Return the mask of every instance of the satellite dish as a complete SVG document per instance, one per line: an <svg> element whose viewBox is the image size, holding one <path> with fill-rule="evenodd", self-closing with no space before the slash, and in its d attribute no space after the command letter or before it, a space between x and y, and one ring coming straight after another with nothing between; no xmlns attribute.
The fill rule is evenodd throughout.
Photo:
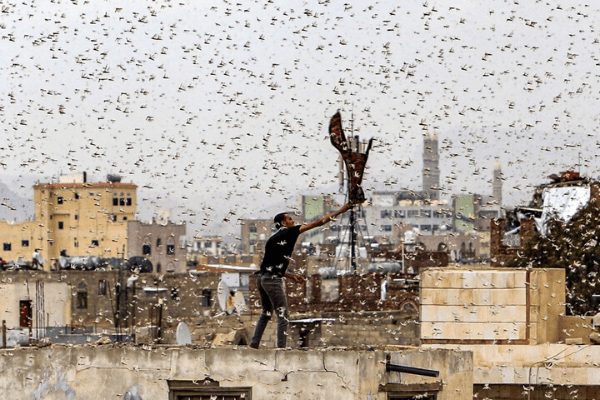
<svg viewBox="0 0 600 400"><path fill-rule="evenodd" d="M189 328L186 323L182 322L180 322L177 327L176 330L176 343L179 345L188 345L192 343L191 333L190 332Z"/></svg>
<svg viewBox="0 0 600 400"><path fill-rule="evenodd" d="M217 296L218 304L221 310L225 312L227 312L227 299L229 295L230 291L229 286L222 280L220 280L218 285L217 288Z"/></svg>
<svg viewBox="0 0 600 400"><path fill-rule="evenodd" d="M243 312L248 310L247 309L246 302L242 292L237 290L234 296L234 303L236 311L239 313Z"/></svg>

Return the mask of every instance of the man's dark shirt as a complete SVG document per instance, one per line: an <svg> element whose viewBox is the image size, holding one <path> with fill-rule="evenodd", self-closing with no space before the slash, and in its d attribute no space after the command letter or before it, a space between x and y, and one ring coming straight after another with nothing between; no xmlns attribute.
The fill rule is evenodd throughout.
<svg viewBox="0 0 600 400"><path fill-rule="evenodd" d="M289 263L289 260L300 233L300 224L289 228L281 228L268 239L265 246L265 254L260 269L261 274L271 274L280 276L284 276Z"/></svg>

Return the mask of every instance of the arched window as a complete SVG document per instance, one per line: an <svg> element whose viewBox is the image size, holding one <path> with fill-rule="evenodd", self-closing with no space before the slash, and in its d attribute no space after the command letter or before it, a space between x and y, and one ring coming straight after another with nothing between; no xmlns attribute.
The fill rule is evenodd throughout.
<svg viewBox="0 0 600 400"><path fill-rule="evenodd" d="M148 243L144 243L142 247L142 253L144 256L148 256L151 255L151 245Z"/></svg>

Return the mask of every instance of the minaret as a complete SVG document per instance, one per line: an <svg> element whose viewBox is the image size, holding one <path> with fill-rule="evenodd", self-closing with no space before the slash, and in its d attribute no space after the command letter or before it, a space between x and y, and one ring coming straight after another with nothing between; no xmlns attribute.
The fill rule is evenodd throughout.
<svg viewBox="0 0 600 400"><path fill-rule="evenodd" d="M502 206L502 181L503 177L502 176L501 165L499 161L496 161L493 172L492 191L495 202L500 206Z"/></svg>
<svg viewBox="0 0 600 400"><path fill-rule="evenodd" d="M423 168L422 175L423 185L422 189L424 193L426 193L431 200L439 200L440 177L439 166L438 141L437 134L433 133L427 133L424 138L423 161Z"/></svg>

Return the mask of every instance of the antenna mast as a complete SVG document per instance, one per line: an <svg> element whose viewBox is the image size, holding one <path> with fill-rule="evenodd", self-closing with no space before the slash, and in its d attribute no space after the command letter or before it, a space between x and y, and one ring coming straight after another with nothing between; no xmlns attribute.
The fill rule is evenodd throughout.
<svg viewBox="0 0 600 400"><path fill-rule="evenodd" d="M356 230L356 218L354 208L354 204L350 209L350 213L349 218L351 246L350 259L351 271L355 273L357 269L356 256L356 241L357 237ZM351 119L351 145L354 138L357 147L356 151L360 151L360 142L358 136L354 136L354 117L353 108L352 106ZM347 178L350 179L350 177Z"/></svg>

